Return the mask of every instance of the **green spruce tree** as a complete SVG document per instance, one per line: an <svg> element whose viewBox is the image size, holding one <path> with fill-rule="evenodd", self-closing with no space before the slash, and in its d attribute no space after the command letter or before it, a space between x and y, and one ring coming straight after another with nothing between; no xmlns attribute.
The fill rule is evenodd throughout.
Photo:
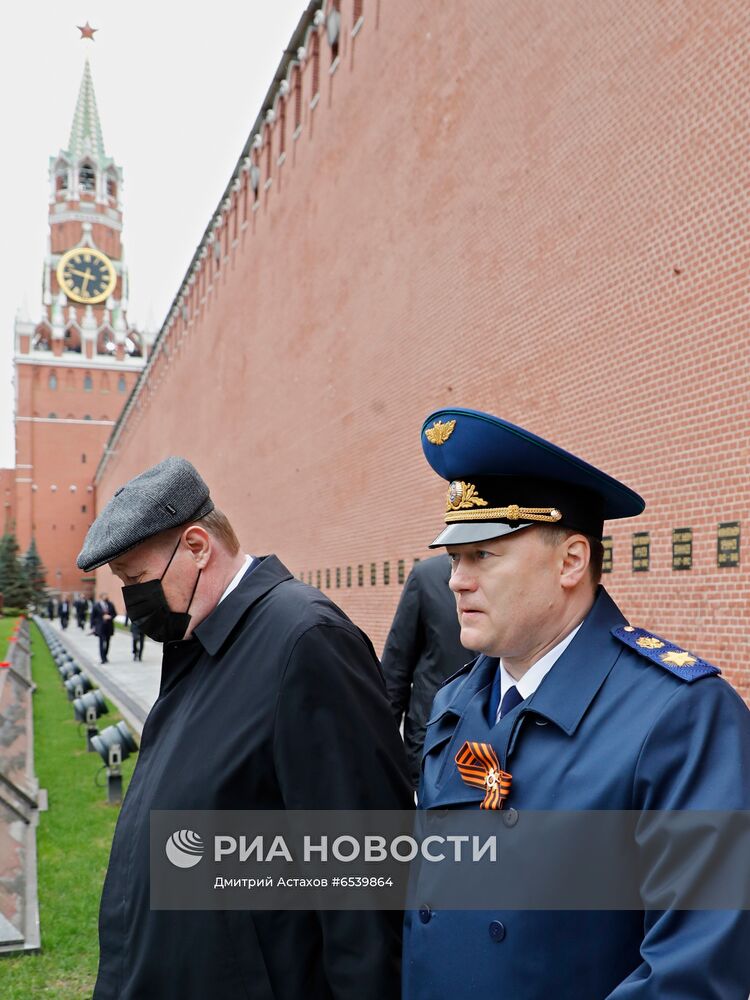
<svg viewBox="0 0 750 1000"><path fill-rule="evenodd" d="M31 589L26 577L22 563L18 555L19 547L14 533L8 530L0 539L0 592L3 596L3 600L5 608L15 608L26 609L31 596Z"/></svg>
<svg viewBox="0 0 750 1000"><path fill-rule="evenodd" d="M31 542L23 560L25 576L30 590L30 600L37 608L41 608L46 597L46 571L38 552L34 537Z"/></svg>

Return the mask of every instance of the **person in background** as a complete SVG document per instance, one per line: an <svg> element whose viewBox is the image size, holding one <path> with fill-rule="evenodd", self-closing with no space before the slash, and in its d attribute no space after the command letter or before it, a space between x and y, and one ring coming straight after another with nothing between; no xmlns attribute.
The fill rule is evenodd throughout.
<svg viewBox="0 0 750 1000"><path fill-rule="evenodd" d="M460 631L454 597L448 585L451 571L450 556L443 554L415 563L405 584L381 658L381 665L397 725L404 724L403 734L412 784L416 790L419 783L421 753L427 721L435 694L442 683L473 657L460 643Z"/></svg>
<svg viewBox="0 0 750 1000"><path fill-rule="evenodd" d="M143 652L145 641L145 635L139 624L134 621L130 621L130 627L132 642L132 653L134 661L142 661Z"/></svg>
<svg viewBox="0 0 750 1000"><path fill-rule="evenodd" d="M88 602L82 594L78 594L77 598L74 603L74 608L76 615L77 624L80 629L85 629L88 612Z"/></svg>
<svg viewBox="0 0 750 1000"><path fill-rule="evenodd" d="M62 596L58 606L58 613L62 629L64 630L68 628L71 606L69 595Z"/></svg>
<svg viewBox="0 0 750 1000"><path fill-rule="evenodd" d="M94 604L91 615L91 630L98 637L101 663L104 664L108 662L108 655L111 638L114 632L114 621L116 614L115 606L108 598L107 593L101 593L98 600Z"/></svg>

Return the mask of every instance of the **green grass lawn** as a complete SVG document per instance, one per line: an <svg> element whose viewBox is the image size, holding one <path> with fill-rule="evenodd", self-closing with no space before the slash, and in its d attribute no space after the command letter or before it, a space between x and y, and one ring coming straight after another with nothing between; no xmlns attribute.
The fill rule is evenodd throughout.
<svg viewBox="0 0 750 1000"><path fill-rule="evenodd" d="M101 757L85 751L85 735L73 718L73 711L41 633L32 624L33 678L38 688L34 696L34 746L36 771L41 787L48 790L49 810L41 814L37 834L40 916L42 951L36 954L0 957L0 997L4 1000L35 1000L47 997L56 1000L81 1000L92 996L98 960L97 920L99 900L119 808L106 806L106 787L95 787L95 778L104 783ZM0 619L0 655L4 654L7 638L15 622ZM110 713L99 720L100 729L122 718L108 701ZM123 784L126 788L136 759L132 755L123 765Z"/></svg>
<svg viewBox="0 0 750 1000"><path fill-rule="evenodd" d="M17 619L13 617L4 617L0 616L0 655L4 660L7 649L7 643Z"/></svg>

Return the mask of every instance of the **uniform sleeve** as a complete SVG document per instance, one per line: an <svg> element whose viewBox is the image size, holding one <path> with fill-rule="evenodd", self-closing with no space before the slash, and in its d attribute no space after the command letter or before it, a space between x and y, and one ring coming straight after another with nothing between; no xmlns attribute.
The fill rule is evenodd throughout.
<svg viewBox="0 0 750 1000"><path fill-rule="evenodd" d="M419 584L417 573L412 570L404 587L381 658L381 664L386 684L388 696L398 725L409 704L411 687L415 668L419 658L422 641L422 625L420 619L420 607Z"/></svg>
<svg viewBox="0 0 750 1000"><path fill-rule="evenodd" d="M371 646L353 628L319 625L309 630L297 641L282 682L274 734L274 764L286 809L373 809L398 810L414 808L404 750L392 716L376 658ZM318 913L323 941L324 964L331 996L337 1000L397 1000L400 994L401 928L402 914L398 911L322 911Z"/></svg>
<svg viewBox="0 0 750 1000"><path fill-rule="evenodd" d="M737 811L750 809L750 712L731 687L718 677L681 686L671 698L644 741L637 765L633 791L634 808L641 810L682 810ZM610 994L607 1000L747 1000L750 990L750 912L735 910L676 910L646 911L640 966ZM726 826L708 823L701 831L700 850L691 851L687 891L705 884L732 857L732 864L738 858L737 845L724 842ZM651 817L638 829L638 847L643 860L643 884L645 889L664 886L678 846Z"/></svg>

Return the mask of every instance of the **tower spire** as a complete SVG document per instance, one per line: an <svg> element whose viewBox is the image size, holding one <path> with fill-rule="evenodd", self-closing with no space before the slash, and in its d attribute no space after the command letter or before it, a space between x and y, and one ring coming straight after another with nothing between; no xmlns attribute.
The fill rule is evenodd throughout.
<svg viewBox="0 0 750 1000"><path fill-rule="evenodd" d="M99 118L89 60L86 59L68 144L68 152L72 162L75 162L87 154L95 159L100 167L104 167L107 162L104 146L101 124Z"/></svg>

